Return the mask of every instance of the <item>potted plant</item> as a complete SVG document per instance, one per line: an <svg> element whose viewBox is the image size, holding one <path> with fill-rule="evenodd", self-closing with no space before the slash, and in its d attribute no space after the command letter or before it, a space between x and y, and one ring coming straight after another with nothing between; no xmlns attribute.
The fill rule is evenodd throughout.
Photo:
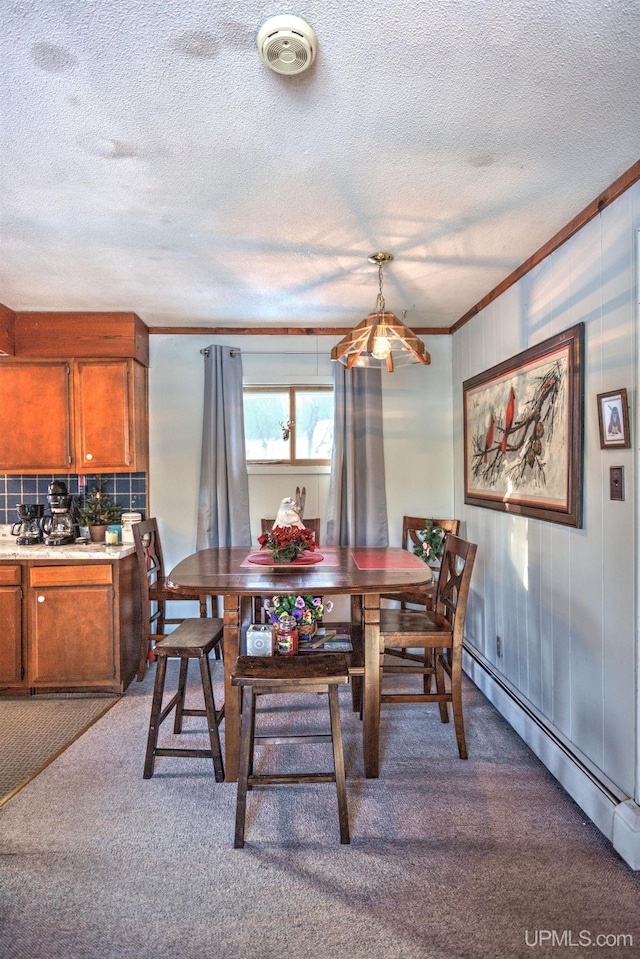
<svg viewBox="0 0 640 959"><path fill-rule="evenodd" d="M302 553L308 551L315 551L316 547L313 532L308 528L289 525L291 526L277 526L257 538L261 548L269 551L274 561L286 563L294 561Z"/></svg>
<svg viewBox="0 0 640 959"><path fill-rule="evenodd" d="M299 635L313 636L317 630L318 624L321 620L324 612L331 612L334 604L330 601L323 603L322 597L315 597L311 595L287 595L285 596L275 596L264 601L263 607L267 614L270 622L276 625L284 617L292 616L296 620Z"/></svg>
<svg viewBox="0 0 640 959"><path fill-rule="evenodd" d="M88 527L91 539L95 542L104 542L106 529L109 525L121 523L122 507L113 502L113 497L101 491L105 480L100 476L95 476L96 484L78 511L78 521L81 526Z"/></svg>

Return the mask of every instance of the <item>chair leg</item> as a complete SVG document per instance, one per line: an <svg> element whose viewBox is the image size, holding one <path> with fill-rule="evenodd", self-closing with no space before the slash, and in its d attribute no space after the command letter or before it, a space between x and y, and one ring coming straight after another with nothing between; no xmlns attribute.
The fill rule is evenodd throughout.
<svg viewBox="0 0 640 959"><path fill-rule="evenodd" d="M242 709L240 743L236 814L234 848L243 848L244 844L248 779L252 765L253 726L255 717L255 699L252 686L243 686L242 691Z"/></svg>
<svg viewBox="0 0 640 959"><path fill-rule="evenodd" d="M137 677L137 682L142 682L145 676L148 663L148 658L150 646L150 642L147 634L145 633L142 637L141 641Z"/></svg>
<svg viewBox="0 0 640 959"><path fill-rule="evenodd" d="M185 657L181 657L177 693L174 721L174 734L178 734L182 733L183 714L185 699L189 660Z"/></svg>
<svg viewBox="0 0 640 959"><path fill-rule="evenodd" d="M216 782L224 782L224 770L217 718L208 657L204 654L199 657L202 684L209 735Z"/></svg>
<svg viewBox="0 0 640 959"><path fill-rule="evenodd" d="M165 656L158 657L154 687L145 761L143 778L148 779L152 777L155 761L155 752L158 738L167 662Z"/></svg>
<svg viewBox="0 0 640 959"><path fill-rule="evenodd" d="M434 662L434 651L431 647L424 650L424 666L435 671ZM428 672L423 675L423 694L431 694L432 683L434 672Z"/></svg>
<svg viewBox="0 0 640 959"><path fill-rule="evenodd" d="M467 759L467 751L464 727L462 706L461 663L459 659L452 664L451 684L452 702L452 707L455 730L460 759Z"/></svg>
<svg viewBox="0 0 640 959"><path fill-rule="evenodd" d="M157 627L156 632L160 634L164 634L165 625L166 621L166 606L164 600L159 600L157 603L157 610L159 614L156 620Z"/></svg>
<svg viewBox="0 0 640 959"><path fill-rule="evenodd" d="M338 691L336 685L329 685L328 695L332 741L340 828L340 840L342 844L350 844L350 839L346 787L343 747L339 706Z"/></svg>
<svg viewBox="0 0 640 959"><path fill-rule="evenodd" d="M442 653L441 649L434 650L435 664L436 689L438 694L444 695L446 691L445 686L444 670L441 659ZM448 705L446 701L441 701L439 704L441 723L449 723Z"/></svg>

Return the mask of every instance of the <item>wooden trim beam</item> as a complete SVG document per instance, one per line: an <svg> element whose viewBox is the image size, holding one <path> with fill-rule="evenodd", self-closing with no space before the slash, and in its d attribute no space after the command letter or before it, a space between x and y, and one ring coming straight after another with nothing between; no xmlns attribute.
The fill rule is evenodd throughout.
<svg viewBox="0 0 640 959"><path fill-rule="evenodd" d="M15 354L15 313L7 307L0 303L0 354L11 356Z"/></svg>
<svg viewBox="0 0 640 959"><path fill-rule="evenodd" d="M313 336L321 335L344 336L351 332L351 327L336 328L320 327L256 327L149 327L149 335L242 335ZM449 335L450 331L447 327L412 327L413 332L420 335Z"/></svg>
<svg viewBox="0 0 640 959"><path fill-rule="evenodd" d="M640 179L640 159L631 167L529 258L453 324L450 331L452 334L456 332L480 312L573 236Z"/></svg>

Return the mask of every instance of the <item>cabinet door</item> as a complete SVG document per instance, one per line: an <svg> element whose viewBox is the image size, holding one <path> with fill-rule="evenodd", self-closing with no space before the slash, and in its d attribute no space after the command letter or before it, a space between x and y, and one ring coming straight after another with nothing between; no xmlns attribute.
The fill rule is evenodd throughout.
<svg viewBox="0 0 640 959"><path fill-rule="evenodd" d="M0 686L23 686L22 625L21 604L22 598L20 566L0 566L0 655Z"/></svg>
<svg viewBox="0 0 640 959"><path fill-rule="evenodd" d="M113 684L116 677L116 666L114 648L113 597L110 566L77 566L73 567L38 567L30 569L30 685L38 687L63 687L67 688Z"/></svg>
<svg viewBox="0 0 640 959"><path fill-rule="evenodd" d="M0 472L35 473L45 467L53 472L68 472L71 465L70 392L70 364L59 361L31 361L27 363L0 360Z"/></svg>
<svg viewBox="0 0 640 959"><path fill-rule="evenodd" d="M74 363L74 396L76 468L78 472L91 472L129 470L133 469L132 428L133 401L131 383L131 360L82 360Z"/></svg>

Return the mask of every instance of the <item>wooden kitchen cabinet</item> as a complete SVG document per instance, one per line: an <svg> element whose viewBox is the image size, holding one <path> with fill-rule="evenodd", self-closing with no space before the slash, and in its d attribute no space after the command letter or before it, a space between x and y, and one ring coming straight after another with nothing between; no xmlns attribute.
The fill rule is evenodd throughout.
<svg viewBox="0 0 640 959"><path fill-rule="evenodd" d="M72 472L146 472L148 468L148 392L146 367L132 359L101 359L51 360L0 359L0 408L3 412L3 421L0 427L0 472L13 473Z"/></svg>
<svg viewBox="0 0 640 959"><path fill-rule="evenodd" d="M0 566L0 687L22 687L24 683L24 670L23 647L21 566L17 565Z"/></svg>
<svg viewBox="0 0 640 959"><path fill-rule="evenodd" d="M130 359L78 360L74 362L74 378L75 472L147 471L148 466L147 368Z"/></svg>
<svg viewBox="0 0 640 959"><path fill-rule="evenodd" d="M87 566L54 566L34 567L29 570L29 667L30 685L37 688L74 687L113 685L116 678L114 638L112 566L108 564Z"/></svg>
<svg viewBox="0 0 640 959"><path fill-rule="evenodd" d="M140 591L136 556L133 552L112 560L68 560L30 559L0 562L0 689L3 695L24 695L47 692L123 692L137 673L142 630ZM30 547L26 549L31 554L40 547Z"/></svg>
<svg viewBox="0 0 640 959"><path fill-rule="evenodd" d="M72 462L71 431L72 384L70 363L50 360L23 362L11 360L0 360L0 408L2 415L0 426L0 472L11 473L39 472L43 467L54 472L68 472Z"/></svg>

